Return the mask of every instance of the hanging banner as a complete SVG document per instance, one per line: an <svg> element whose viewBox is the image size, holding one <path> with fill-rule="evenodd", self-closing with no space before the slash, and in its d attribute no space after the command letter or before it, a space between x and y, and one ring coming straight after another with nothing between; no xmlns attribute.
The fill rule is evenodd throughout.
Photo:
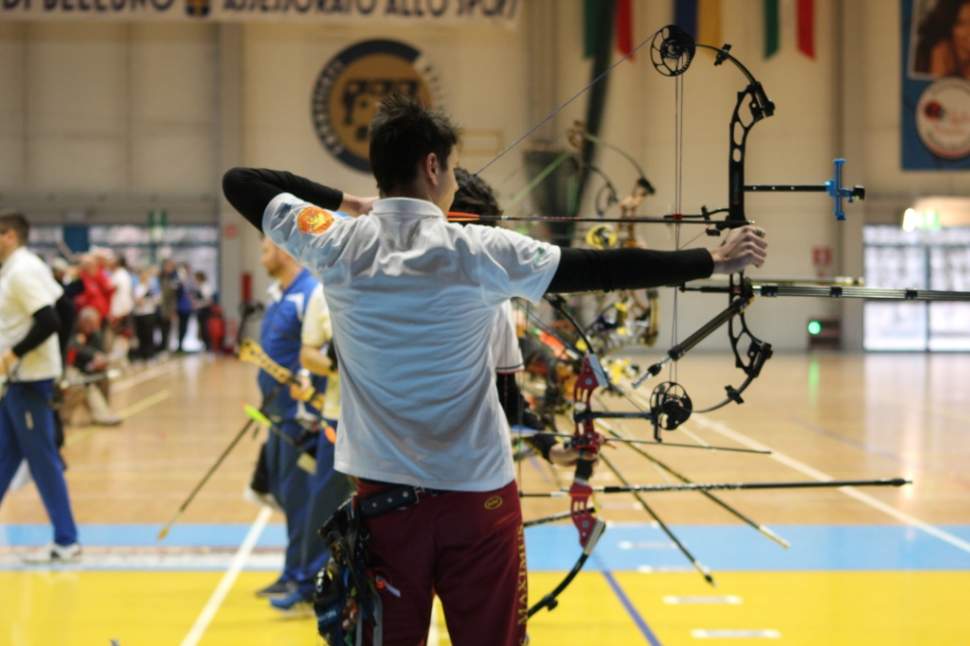
<svg viewBox="0 0 970 646"><path fill-rule="evenodd" d="M970 2L956 2L945 0L901 0L903 54L902 59L902 169L907 170L970 170Z"/></svg>
<svg viewBox="0 0 970 646"><path fill-rule="evenodd" d="M208 21L217 22L294 20L330 23L383 24L392 23L396 25L439 23L511 24L517 21L520 0L0 0L0 20L125 20Z"/></svg>

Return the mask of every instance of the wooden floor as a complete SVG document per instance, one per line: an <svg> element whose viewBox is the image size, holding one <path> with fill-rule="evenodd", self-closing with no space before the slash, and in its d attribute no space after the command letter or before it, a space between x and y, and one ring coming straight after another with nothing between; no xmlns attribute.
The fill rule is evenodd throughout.
<svg viewBox="0 0 970 646"><path fill-rule="evenodd" d="M713 568L720 587L712 590L670 546L630 495L599 496L601 515L614 523L604 540L604 555L563 595L560 609L539 615L529 628L533 644L752 643L767 640L801 644L966 644L970 626L965 610L970 567L970 359L965 355L777 355L745 396L746 404L695 417L684 428L665 436L668 441L772 449L770 456L646 446L649 454L696 481L810 480L906 476L915 484L901 489L771 491L721 494L721 498L793 542L792 550L784 551L699 494L652 494L650 505L694 547L697 558ZM282 620L251 592L270 580L279 558L279 516L268 517L242 498L258 448L257 438L243 440L185 515L168 543L155 544L153 537L245 420L242 405L257 402L254 370L231 359L192 356L131 372L114 385L113 404L126 421L120 428L70 428L67 437L68 485L86 549L82 566L44 571L19 565L18 555L50 538L43 507L32 485L8 494L0 507L0 644L317 644L311 619ZM551 588L578 553L573 529L556 527L527 532L533 597ZM683 363L679 376L699 408L721 399L724 385L741 381L727 357L707 354ZM672 482L676 478L626 448L604 449L629 482ZM527 491L549 490L572 475L551 473L545 465L528 460L520 466L520 487ZM526 500L525 518L566 510L566 500ZM245 538L259 528L234 580L227 579ZM614 429L630 437L648 437L641 422L615 422ZM616 484L618 479L600 466L595 484ZM431 641L448 642L440 620ZM606 406L629 410L629 402L608 400ZM650 565L660 541L664 552Z"/></svg>

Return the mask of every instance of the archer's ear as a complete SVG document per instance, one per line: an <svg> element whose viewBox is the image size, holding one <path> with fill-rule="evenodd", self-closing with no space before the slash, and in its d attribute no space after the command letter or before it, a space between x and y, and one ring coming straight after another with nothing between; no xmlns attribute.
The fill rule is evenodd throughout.
<svg viewBox="0 0 970 646"><path fill-rule="evenodd" d="M431 186L437 186L439 181L438 174L440 163L440 161L436 153L432 152L425 156L423 163L423 169L426 179Z"/></svg>

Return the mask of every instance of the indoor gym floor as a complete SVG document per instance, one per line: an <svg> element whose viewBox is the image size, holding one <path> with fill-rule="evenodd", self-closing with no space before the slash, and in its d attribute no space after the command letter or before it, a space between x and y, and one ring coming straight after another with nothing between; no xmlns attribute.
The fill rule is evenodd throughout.
<svg viewBox="0 0 970 646"><path fill-rule="evenodd" d="M772 456L647 447L652 455L697 481L813 480L907 476L916 484L902 489L787 490L726 493L720 496L792 542L786 551L696 493L656 493L647 499L703 564L711 568L718 586L708 586L629 495L600 496L596 504L611 524L584 571L562 596L556 611L539 613L529 625L533 645L748 643L930 645L970 644L970 477L965 470L970 458L970 361L959 355L819 355L777 355L746 394L746 404L698 416L667 439L773 450ZM241 500L259 442L247 438L241 443L164 542L156 543L156 534L243 422L242 404L256 402L255 369L231 359L191 356L130 373L113 386L113 405L127 419L121 428L70 428L67 439L68 482L85 550L81 564L53 569L21 565L20 554L51 539L46 517L33 485L8 494L0 510L0 644L21 646L200 644L219 645L320 644L310 617L280 617L252 592L272 579L281 561L282 519ZM532 600L550 590L579 555L576 531L568 524L526 530ZM719 400L724 385L739 379L724 355L700 355L681 366L680 375L698 405ZM624 446L604 451L632 483L654 483L674 480ZM524 491L555 488L557 477L544 464L528 461L519 468ZM566 510L566 499L525 501L525 518ZM641 422L615 422L614 427L630 436L647 437ZM448 644L446 629L438 612L430 643ZM601 485L618 482L602 465L595 476Z"/></svg>

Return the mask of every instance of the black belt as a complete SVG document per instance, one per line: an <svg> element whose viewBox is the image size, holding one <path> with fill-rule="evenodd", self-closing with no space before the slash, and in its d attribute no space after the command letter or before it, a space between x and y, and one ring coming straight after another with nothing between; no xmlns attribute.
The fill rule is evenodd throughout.
<svg viewBox="0 0 970 646"><path fill-rule="evenodd" d="M392 511L404 509L416 505L422 497L435 496L446 493L448 491L405 485L394 485L386 490L364 497L359 497L359 505L360 515L365 518L376 517Z"/></svg>

